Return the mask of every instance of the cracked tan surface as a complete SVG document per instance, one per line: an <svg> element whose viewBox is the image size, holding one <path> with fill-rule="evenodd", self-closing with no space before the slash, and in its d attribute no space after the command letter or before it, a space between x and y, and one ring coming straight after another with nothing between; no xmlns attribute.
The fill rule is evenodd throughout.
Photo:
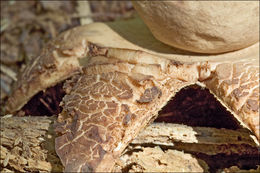
<svg viewBox="0 0 260 173"><path fill-rule="evenodd" d="M117 26L125 26L125 30L130 32L122 32L123 28L112 28L117 25L97 23L75 28L62 34L45 49L32 65L27 67L21 78L18 88L14 92L7 105L9 111L13 112L20 109L31 97L39 91L56 84L57 82L73 76L75 76L64 85L67 94L62 101L63 111L59 116L56 130L60 136L56 140L56 151L65 167L65 171L111 171L116 160L130 141L150 122L156 118L158 112L181 88L195 83L207 87L228 110L245 126L252 130L259 140L259 69L259 43L240 51L219 55L192 55L163 45L154 39L144 25L138 21L129 21L129 24L125 23ZM143 28L139 34L131 34L139 28ZM128 33L127 37L119 33Z"/></svg>
<svg viewBox="0 0 260 173"><path fill-rule="evenodd" d="M193 76L189 75L177 79L168 77L165 72L154 76L148 76L154 72L174 70L171 73L180 73L184 68L169 69L172 62L168 60L169 67L162 69L160 65L148 64L144 67L145 64L132 64L126 62L111 64L109 68L98 74L103 65L88 66L83 69L83 73L74 85L69 93L63 99L64 109L58 120L62 125L58 130L62 135L56 139L56 150L62 161L64 165L67 165L65 171L84 171L88 170L101 171L111 171L113 163L134 136L156 116L156 114L178 89L191 83L186 80L196 81L197 75ZM130 61L134 60L135 56L129 57ZM83 153L79 156L80 151L86 151ZM112 59L107 58L107 63ZM117 66L118 70L114 70ZM196 66L194 65L194 71Z"/></svg>
<svg viewBox="0 0 260 173"><path fill-rule="evenodd" d="M225 63L217 65L215 71L212 72L214 77L205 81L206 86L226 105L234 114L239 121L245 123L254 133L259 140L259 77L259 58L257 58L248 60L247 59L231 63Z"/></svg>
<svg viewBox="0 0 260 173"><path fill-rule="evenodd" d="M86 40L82 40L82 42L74 44L72 47L63 42L68 39L66 33L61 35L46 45L39 56L27 66L23 72L19 75L19 80L14 87L12 95L9 99L7 105L6 110L9 112L13 112L18 110L22 108L26 103L30 99L37 93L66 79L80 72L81 66L79 60L87 55L91 55L97 50L86 42Z"/></svg>

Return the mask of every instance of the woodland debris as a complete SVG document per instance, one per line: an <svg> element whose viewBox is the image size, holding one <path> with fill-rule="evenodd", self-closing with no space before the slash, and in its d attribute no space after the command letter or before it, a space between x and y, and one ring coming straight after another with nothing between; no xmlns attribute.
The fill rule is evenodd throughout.
<svg viewBox="0 0 260 173"><path fill-rule="evenodd" d="M244 172L249 173L259 173L260 171L260 166L256 166L258 167L255 169L246 170L238 168L237 166L231 166L231 167L223 169L217 171L217 173L246 173Z"/></svg>
<svg viewBox="0 0 260 173"><path fill-rule="evenodd" d="M196 152L209 153L204 151L210 149L217 155L221 153L223 154L222 160L229 156L225 153L214 148L222 143L227 143L226 139L230 139L233 146L243 147L244 144L251 146L257 150L257 147L253 144L248 135L248 131L239 130L239 131L223 129L192 127L179 124L173 124L153 123L144 130L126 149L118 161L114 169L115 170L128 172L141 170L144 171L159 171L148 166L151 164L158 164L158 167L166 171L175 170L197 171L202 170L206 171L210 169L205 161L190 152L191 142L198 146L201 145ZM50 117L38 116L19 117L11 116L11 114L1 118L0 134L1 140L1 150L0 165L3 169L2 171L9 169L22 172L31 171L50 171L59 172L63 170L63 167L54 149L54 141L55 135L53 127L56 116ZM184 146L180 149L174 149L169 143L175 143L175 141L179 141ZM240 162L240 165L247 164L243 159L244 151L240 156L236 156ZM236 142L231 140L237 135L241 136L241 140ZM186 134L191 132L191 135L186 136L180 134ZM207 142L208 148L202 146ZM234 154L234 152L231 146L230 152ZM159 158L153 156L150 154L155 154ZM164 131L167 135L161 135ZM252 148L248 148L249 153ZM169 159L175 157L179 159ZM154 144L147 146L148 143ZM222 140L219 136L223 136ZM164 144L168 142L168 146ZM170 137L165 136L170 134Z"/></svg>
<svg viewBox="0 0 260 173"><path fill-rule="evenodd" d="M77 11L79 16L87 16L85 17L80 18L80 24L82 25L92 23L93 21L91 17L92 14L90 6L89 1L77 1Z"/></svg>
<svg viewBox="0 0 260 173"><path fill-rule="evenodd" d="M125 154L119 158L124 163L121 163L123 168L121 168L123 171L128 172L208 172L208 166L204 161L197 158L190 154L186 153L182 151L167 149L169 150L163 150L158 146L156 147L144 147L136 148L132 149L137 151L131 151L134 153L129 154Z"/></svg>
<svg viewBox="0 0 260 173"><path fill-rule="evenodd" d="M192 127L184 125L179 124L165 123L154 123L149 126L136 137L131 143L135 145L144 145L153 146L157 145L161 146L165 146L165 148L171 148L179 150L183 150L191 152L202 153L209 155L214 155L222 153L227 155L234 154L242 155L245 154L253 154L258 152L257 145L248 130L244 129L233 130L225 129L220 129L204 127Z"/></svg>
<svg viewBox="0 0 260 173"><path fill-rule="evenodd" d="M15 81L17 81L17 76L16 78L17 75L12 69L2 64L0 66L1 73L2 72L6 74L10 77Z"/></svg>
<svg viewBox="0 0 260 173"><path fill-rule="evenodd" d="M21 117L5 116L1 118L1 127L0 131L1 143L1 150L0 167L7 169L11 169L17 172L17 171L21 172L46 171L58 172L62 171L62 166L55 152L54 147L54 140L55 134L52 127L53 122L56 117Z"/></svg>
<svg viewBox="0 0 260 173"><path fill-rule="evenodd" d="M39 55L40 51L45 43L47 43L50 39L54 37L59 33L71 27L79 25L79 19L71 16L77 15L76 6L77 2L73 1L56 2L50 1L17 1L13 0L11 1L1 1L1 63L9 66L17 72L22 69L23 66ZM133 14L134 10L131 2L109 2L111 1L97 2L92 1L88 2L91 10L95 16L95 21L115 20L115 17L107 17L106 14L112 13L118 17L119 12L122 19L126 15ZM5 102L5 100L8 95L4 90L11 87L12 83L8 83L4 82L1 87L6 84L5 89L1 88L1 102ZM103 15L99 16L101 12ZM78 1L80 4L82 1ZM120 4L122 5L115 5Z"/></svg>

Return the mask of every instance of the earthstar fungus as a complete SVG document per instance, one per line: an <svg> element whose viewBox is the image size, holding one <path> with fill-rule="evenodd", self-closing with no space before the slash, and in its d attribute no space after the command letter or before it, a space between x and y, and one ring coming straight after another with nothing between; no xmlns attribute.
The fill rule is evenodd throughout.
<svg viewBox="0 0 260 173"><path fill-rule="evenodd" d="M259 6L258 2L248 1L170 1L162 1L158 2L154 1L133 1L133 4L138 13L147 25L155 37L166 44L185 50L188 50L193 52L210 53L214 54L232 51L247 47L258 42L259 40Z"/></svg>
<svg viewBox="0 0 260 173"><path fill-rule="evenodd" d="M239 120L243 126L249 128L259 140L259 47L258 43L239 51L217 55L202 55L186 53L167 46L154 39L148 29L139 19L116 24L124 27L116 28L114 24L95 23L75 28L65 32L48 44L39 57L30 65L26 68L18 81L17 87L7 103L8 112L15 112L28 102L32 96L38 92L56 84L61 81L71 78L65 82L64 87L66 94L61 104L64 110L58 116L56 131L60 135L56 138L55 149L67 172L81 171L86 172L107 172L112 170L115 163L129 142L145 127L157 117L158 113L177 92L184 87L195 84L208 88L213 95ZM134 32L136 28L142 28L142 33L138 35ZM120 35L125 28L127 35ZM128 41L135 36L136 42Z"/></svg>

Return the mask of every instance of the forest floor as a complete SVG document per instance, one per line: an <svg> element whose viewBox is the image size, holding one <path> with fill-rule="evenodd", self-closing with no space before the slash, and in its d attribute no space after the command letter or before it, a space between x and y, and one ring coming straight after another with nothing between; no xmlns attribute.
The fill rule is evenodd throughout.
<svg viewBox="0 0 260 173"><path fill-rule="evenodd" d="M73 27L78 26L85 22L105 22L131 18L135 12L130 1L75 1L47 1L41 0L19 1L12 0L8 1L1 1L1 62L0 60L1 65L0 84L1 92L0 105L1 115L4 115L4 105L12 91L12 86L17 79L19 75L28 63L37 57L44 45L50 40L55 37L60 33Z"/></svg>

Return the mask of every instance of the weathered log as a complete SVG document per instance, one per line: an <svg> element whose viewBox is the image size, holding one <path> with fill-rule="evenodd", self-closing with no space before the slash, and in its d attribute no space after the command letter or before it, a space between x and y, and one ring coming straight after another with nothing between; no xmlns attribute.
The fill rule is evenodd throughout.
<svg viewBox="0 0 260 173"><path fill-rule="evenodd" d="M35 116L23 117L11 117L6 116L1 118L1 149L0 166L2 169L5 168L11 170L15 172L19 171L20 172L45 171L49 171L60 172L63 168L58 157L55 152L54 144L55 134L52 125L54 121L55 117L39 117Z"/></svg>
<svg viewBox="0 0 260 173"><path fill-rule="evenodd" d="M149 126L135 138L125 151L116 165L113 171L157 171L161 170L166 171L197 171L208 171L208 167L206 162L198 158L195 153L201 153L209 156L221 154L227 155L254 156L257 158L258 151L257 146L254 141L250 136L250 132L244 129L238 130L219 129L200 127L193 127L177 124L154 123ZM35 116L21 117L14 117L9 115L1 118L1 126L0 130L1 144L0 170L4 172L9 171L17 172L36 171L44 172L48 171L59 172L64 169L55 151L54 146L55 133L53 127L55 116L51 117L39 117ZM148 165L157 165L153 168Z"/></svg>
<svg viewBox="0 0 260 173"><path fill-rule="evenodd" d="M198 152L203 153L209 155L224 154L228 155L233 154L243 155L244 154L252 154L257 153L256 143L254 141L252 137L251 139L250 132L246 129L231 130L227 129L220 129L205 127L192 127L184 125L179 124L165 123L154 123L149 126L136 137L132 142L132 144L144 145L145 144L164 146L168 148L173 148L178 150L182 150L192 152Z"/></svg>

